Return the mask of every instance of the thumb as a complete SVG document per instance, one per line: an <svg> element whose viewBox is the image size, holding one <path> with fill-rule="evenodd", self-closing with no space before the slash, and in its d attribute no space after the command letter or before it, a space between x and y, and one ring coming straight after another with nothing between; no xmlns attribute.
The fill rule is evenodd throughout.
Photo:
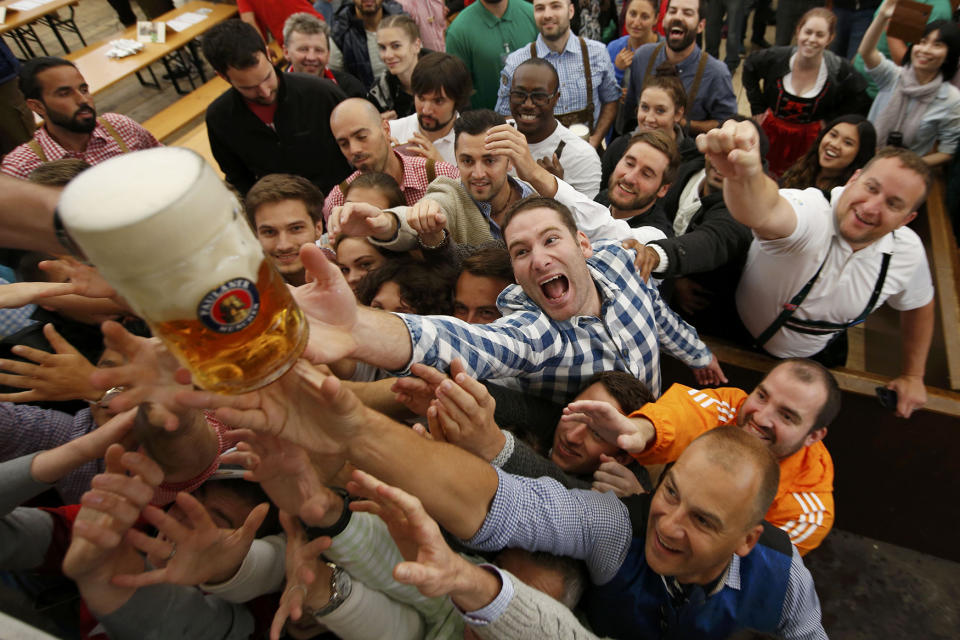
<svg viewBox="0 0 960 640"><path fill-rule="evenodd" d="M618 436L616 443L618 447L629 453L641 453L646 447L646 440L639 434L626 434Z"/></svg>
<svg viewBox="0 0 960 640"><path fill-rule="evenodd" d="M615 461L615 458L606 454L602 453L600 455L600 461L603 463Z"/></svg>
<svg viewBox="0 0 960 640"><path fill-rule="evenodd" d="M311 242L301 246L300 255L301 260L308 275L312 277L317 285L323 287L328 287L344 277L339 269L327 258L321 249Z"/></svg>
<svg viewBox="0 0 960 640"><path fill-rule="evenodd" d="M240 529L240 538L246 541L252 541L255 536L257 531L264 521L269 511L270 504L266 502L260 504L251 511L248 515Z"/></svg>

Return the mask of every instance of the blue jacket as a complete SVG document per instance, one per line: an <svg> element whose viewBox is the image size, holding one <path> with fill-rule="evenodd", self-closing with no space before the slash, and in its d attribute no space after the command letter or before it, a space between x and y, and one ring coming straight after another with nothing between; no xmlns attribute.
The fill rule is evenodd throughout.
<svg viewBox="0 0 960 640"><path fill-rule="evenodd" d="M620 571L609 583L589 589L585 602L589 622L596 635L617 638L725 639L736 629L748 628L775 633L780 621L789 577L793 551L788 536L779 529L765 525L765 532L760 541L748 555L739 559L739 589L732 588L728 579L719 591L708 596L702 588L696 586L685 602L679 604L669 595L662 577L650 569L645 560L643 537L635 537Z"/></svg>
<svg viewBox="0 0 960 640"><path fill-rule="evenodd" d="M334 13L331 29L331 36L342 53L345 70L359 78L367 91L374 84L374 77L367 47L366 33L363 21L357 17L354 2L348 1L341 4ZM383 16L404 13L402 6L395 0L384 0L382 7Z"/></svg>

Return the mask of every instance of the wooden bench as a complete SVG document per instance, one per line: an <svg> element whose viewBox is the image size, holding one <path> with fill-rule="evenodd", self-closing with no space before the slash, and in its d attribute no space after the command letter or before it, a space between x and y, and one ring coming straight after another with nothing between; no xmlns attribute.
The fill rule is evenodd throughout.
<svg viewBox="0 0 960 640"><path fill-rule="evenodd" d="M225 91L230 88L229 84L218 76L215 77L142 123L144 127L163 143L183 128L193 124L195 120L204 114L208 106Z"/></svg>
<svg viewBox="0 0 960 640"><path fill-rule="evenodd" d="M222 172L213 156L211 151L205 121L201 123L181 136L172 141L169 145L188 148L196 152L204 158L212 167L221 179L224 177Z"/></svg>
<svg viewBox="0 0 960 640"><path fill-rule="evenodd" d="M931 269L937 296L937 304L942 327L950 388L954 390L960 390L960 278L960 254L946 208L944 181L940 177L934 181L927 202L927 213L926 220L930 230Z"/></svg>

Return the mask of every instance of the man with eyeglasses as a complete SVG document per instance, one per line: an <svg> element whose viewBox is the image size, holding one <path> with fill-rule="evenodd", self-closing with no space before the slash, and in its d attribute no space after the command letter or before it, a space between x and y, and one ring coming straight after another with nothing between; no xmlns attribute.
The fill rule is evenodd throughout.
<svg viewBox="0 0 960 640"><path fill-rule="evenodd" d="M620 96L620 89L615 77L613 65L603 43L571 35L570 21L574 14L572 0L533 0L534 17L539 33L535 41L511 53L507 58L501 74L496 110L505 116L511 112L510 95L514 72L521 63L532 58L544 59L552 64L558 73L561 90L553 107L553 112L563 125L584 124L590 129L589 143L597 149L615 119Z"/></svg>
<svg viewBox="0 0 960 640"><path fill-rule="evenodd" d="M526 138L531 155L539 164L589 198L594 198L600 190L601 174L601 161L588 142L573 133L555 118L554 109L559 98L559 76L551 63L541 58L531 58L520 64L513 74L511 90L509 94L510 110L518 129Z"/></svg>

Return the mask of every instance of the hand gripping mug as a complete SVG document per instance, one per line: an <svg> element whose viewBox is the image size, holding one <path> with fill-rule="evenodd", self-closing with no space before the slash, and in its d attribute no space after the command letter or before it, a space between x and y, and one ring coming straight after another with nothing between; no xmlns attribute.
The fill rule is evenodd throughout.
<svg viewBox="0 0 960 640"><path fill-rule="evenodd" d="M281 376L297 359L306 345L309 327L281 277L263 253L236 199L198 153L182 148L166 147L125 154L96 165L75 178L63 192L57 212L68 235L119 294L123 296L192 375L198 386L216 392L241 393L263 386Z"/></svg>

